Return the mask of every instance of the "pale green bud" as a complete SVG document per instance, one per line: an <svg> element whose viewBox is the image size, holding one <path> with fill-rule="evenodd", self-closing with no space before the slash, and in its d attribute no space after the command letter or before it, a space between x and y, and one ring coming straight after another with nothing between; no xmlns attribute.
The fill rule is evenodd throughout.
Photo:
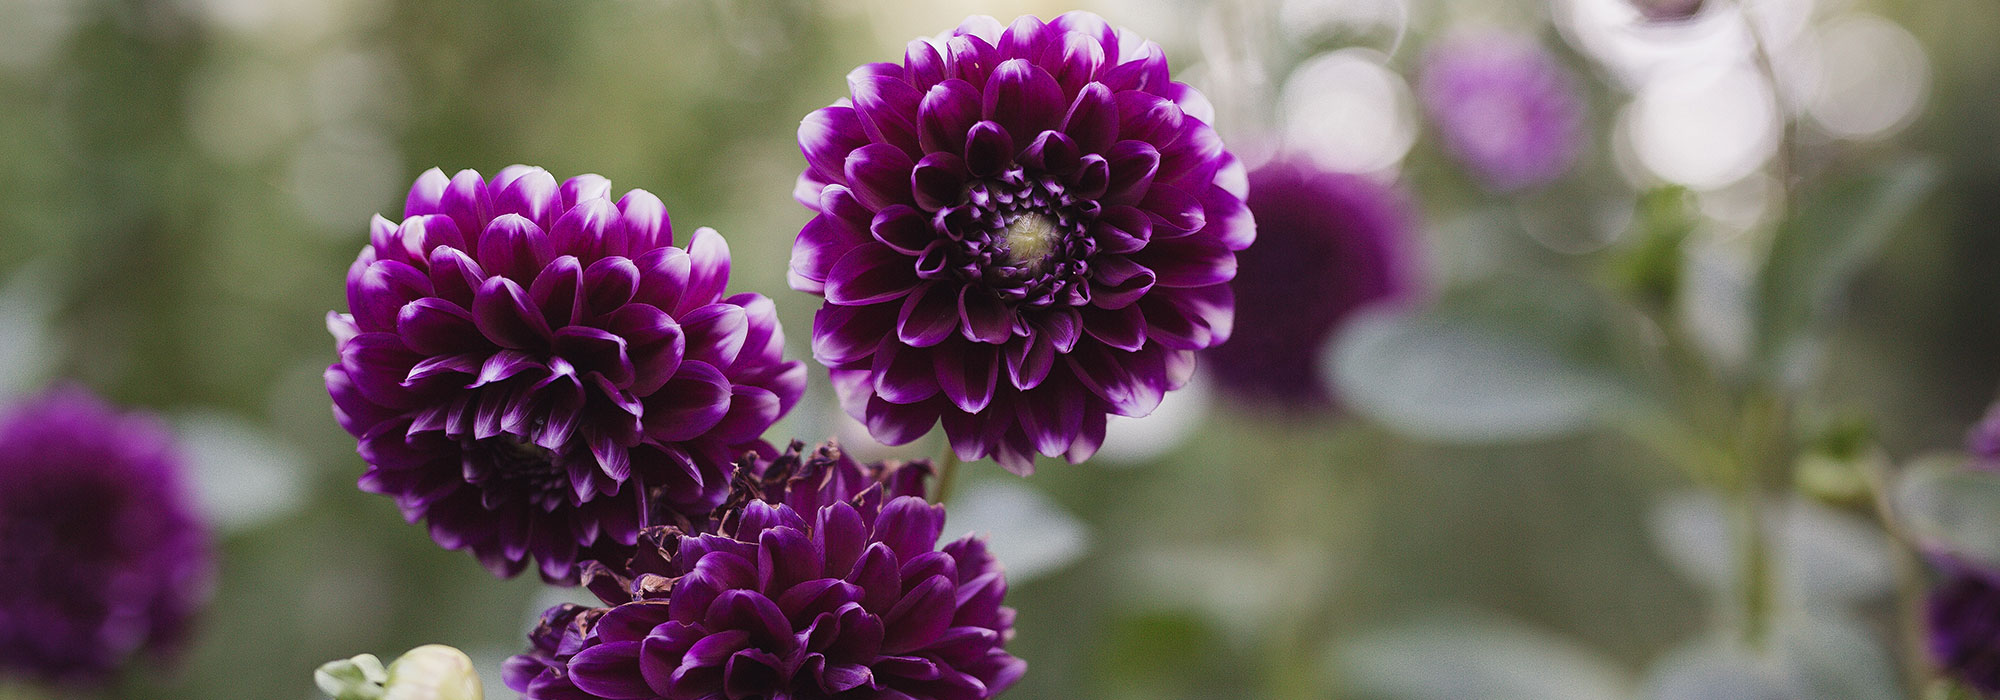
<svg viewBox="0 0 2000 700"><path fill-rule="evenodd" d="M319 688L334 700L484 700L481 684L469 658L454 647L433 644L422 646L405 653L385 669L377 657L367 654L325 664L315 672L315 681Z"/></svg>
<svg viewBox="0 0 2000 700"><path fill-rule="evenodd" d="M319 667L315 673L315 682L319 689L335 700L381 700L383 696L383 685L387 679L387 672L377 657L371 654L362 654L348 659L329 662Z"/></svg>

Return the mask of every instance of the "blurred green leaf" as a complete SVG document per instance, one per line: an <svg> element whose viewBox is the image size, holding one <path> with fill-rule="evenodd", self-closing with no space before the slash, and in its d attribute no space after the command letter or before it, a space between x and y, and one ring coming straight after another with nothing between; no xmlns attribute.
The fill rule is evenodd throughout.
<svg viewBox="0 0 2000 700"><path fill-rule="evenodd" d="M1755 305L1757 353L1767 372L1778 379L1795 382L1817 354L1812 342L1823 316L1856 273L1873 259L1896 229L1935 186L1939 178L1938 169L1929 159L1913 156L1853 178L1835 182L1814 193L1778 230L1758 279Z"/></svg>
<svg viewBox="0 0 2000 700"><path fill-rule="evenodd" d="M1807 697L1816 700L1896 700L1902 696L1893 662L1888 653L1865 626L1841 614L1800 615L1783 622L1779 627L1780 645L1784 652L1787 667Z"/></svg>
<svg viewBox="0 0 2000 700"><path fill-rule="evenodd" d="M1785 589L1781 597L1806 603L1857 603L1887 592L1894 581L1889 564L1889 541L1879 529L1860 519L1801 498L1768 505L1764 510L1765 528ZM1667 496L1654 507L1649 521L1656 546L1682 575L1724 600L1740 582L1730 524L1731 515L1720 500L1708 493L1688 492Z"/></svg>
<svg viewBox="0 0 2000 700"><path fill-rule="evenodd" d="M1328 371L1347 405L1399 431L1418 437L1454 441L1515 440L1546 438L1577 431L1614 416L1643 395L1639 364L1649 355L1634 341L1637 335L1626 314L1590 290L1569 282L1537 278L1507 277L1455 290L1427 309L1412 314L1380 313L1359 318L1345 329L1326 357Z"/></svg>
<svg viewBox="0 0 2000 700"><path fill-rule="evenodd" d="M1906 532L1925 548L1944 552L1990 566L2000 567L2000 474L1965 469L1963 458L1955 455L1935 455L1916 460L1898 476L1892 495L1897 517Z"/></svg>
<svg viewBox="0 0 2000 700"><path fill-rule="evenodd" d="M1434 616L1362 635L1337 650L1334 658L1335 672L1347 685L1366 694L1404 700L1612 700L1631 697L1629 681L1617 666L1601 656L1553 634L1502 619L1475 614Z"/></svg>
<svg viewBox="0 0 2000 700"><path fill-rule="evenodd" d="M1661 658L1647 673L1640 696L1645 700L1803 700L1794 682L1779 664L1750 653L1739 645L1720 638L1708 638L1689 644Z"/></svg>

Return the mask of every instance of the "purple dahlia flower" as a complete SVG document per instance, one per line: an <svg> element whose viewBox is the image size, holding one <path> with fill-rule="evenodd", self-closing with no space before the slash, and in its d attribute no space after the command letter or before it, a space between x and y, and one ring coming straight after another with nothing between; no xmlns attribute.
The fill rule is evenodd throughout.
<svg viewBox="0 0 2000 700"><path fill-rule="evenodd" d="M573 580L578 561L626 558L646 524L703 516L727 494L727 467L802 396L803 363L783 359L783 338L771 300L756 294L724 295L730 264L728 247L714 230L698 229L685 249L674 247L668 214L656 196L636 189L613 201L609 181L589 174L559 183L542 169L513 165L487 181L470 169L450 178L433 168L414 183L401 224L375 217L370 242L348 273L349 314L329 316L341 358L325 374L341 425L356 437L369 469L359 482L363 490L393 496L409 520L425 519L440 546L469 550L498 575L516 575L533 556L546 580Z"/></svg>
<svg viewBox="0 0 2000 700"><path fill-rule="evenodd" d="M1324 172L1299 160L1279 160L1251 172L1249 206L1259 225L1259 243L1238 254L1239 273L1231 284L1239 303L1238 328L1229 341L1208 351L1212 370L1223 389L1243 399L1280 407L1309 410L1329 407L1333 395L1318 373L1320 352L1343 322L1370 305L1398 299L1412 289L1413 215L1400 192L1358 175Z"/></svg>
<svg viewBox="0 0 2000 700"><path fill-rule="evenodd" d="M531 637L535 649L507 663L506 683L532 700L664 698L670 700L729 698L972 700L994 697L1018 680L1026 666L1002 648L1012 635L1013 611L1000 604L1007 590L1003 573L979 539L968 537L937 548L944 510L921 500L928 464L859 466L829 444L802 458L797 445L776 461L745 460L731 502L714 533L688 534L676 528L654 528L625 573L594 567L589 586L611 607L590 609L567 604L549 610Z"/></svg>
<svg viewBox="0 0 2000 700"><path fill-rule="evenodd" d="M1928 645L1934 662L1949 675L1988 695L2000 695L2000 573L1950 558L1933 557L1943 578L1932 591L1926 606Z"/></svg>
<svg viewBox="0 0 2000 700"><path fill-rule="evenodd" d="M0 428L0 675L19 674L56 682L100 682L143 650L171 650L183 639L190 617L207 600L213 568L207 528L195 513L184 483L183 468L165 428L149 417L122 415L82 390L60 390L14 407Z"/></svg>
<svg viewBox="0 0 2000 700"><path fill-rule="evenodd" d="M1027 15L1005 28L988 16L969 19L949 35L910 43L901 63L866 64L849 75L851 96L807 116L799 131L806 162L797 197L818 215L802 230L793 249L790 284L827 300L814 321L813 355L828 367L845 409L885 444L907 444L941 422L953 448L966 460L990 456L1018 474L1031 471L1035 453L1082 461L1102 442L1106 414L1144 416L1193 372L1194 352L1225 340L1231 327L1235 254L1254 239L1243 168L1211 129L1212 109L1197 91L1172 79L1160 48L1087 13L1071 12L1048 23Z"/></svg>
<svg viewBox="0 0 2000 700"><path fill-rule="evenodd" d="M1569 172L1585 140L1585 106L1577 80L1556 58L1530 39L1504 34L1474 34L1450 39L1428 52L1417 92L1446 146L1487 188L1507 192L1545 185Z"/></svg>

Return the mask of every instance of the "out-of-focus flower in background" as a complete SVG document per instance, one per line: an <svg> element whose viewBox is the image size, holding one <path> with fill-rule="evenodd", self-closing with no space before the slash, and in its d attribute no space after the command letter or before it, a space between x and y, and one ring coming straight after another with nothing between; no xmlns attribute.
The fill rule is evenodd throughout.
<svg viewBox="0 0 2000 700"><path fill-rule="evenodd" d="M1925 615L1928 645L1934 663L1956 679L1989 695L2000 695L2000 573L1975 564L1953 558L1937 558L1936 565L1942 577L1927 601Z"/></svg>
<svg viewBox="0 0 2000 700"><path fill-rule="evenodd" d="M799 235L792 262L792 285L828 301L814 321L814 355L829 368L845 409L887 445L910 442L940 423L961 458L993 457L1011 471L1029 472L1036 453L1082 461L1102 443L1106 415L1146 415L1193 373L1194 352L1227 338L1235 255L1254 238L1242 169L1208 124L1213 112L1201 94L1172 79L1161 47L1080 11L1047 22L1025 15L1006 28L988 16L969 19L947 37L911 42L901 63L870 63L849 75L852 98L810 114L799 131L808 166L800 178L799 199L817 214Z"/></svg>
<svg viewBox="0 0 2000 700"><path fill-rule="evenodd" d="M1454 36L1431 48L1425 58L1417 89L1430 120L1451 152L1489 189L1505 192L1543 186L1568 172L1588 138L1585 106L1577 78L1554 56L1529 37L1488 31Z"/></svg>
<svg viewBox="0 0 2000 700"><path fill-rule="evenodd" d="M938 548L945 520L944 508L921 500L928 463L859 465L828 443L807 454L798 442L777 459L746 459L739 468L730 501L711 530L654 529L624 571L595 568L584 583L612 607L592 610L568 604L550 609L531 636L534 649L508 662L508 685L532 700L657 697L678 700L718 697L840 697L991 698L1017 682L1026 665L1003 649L1012 635L1014 611L1000 605L1007 589L1004 574L979 539L969 536Z"/></svg>
<svg viewBox="0 0 2000 700"><path fill-rule="evenodd" d="M730 269L729 249L714 230L699 229L684 249L674 247L670 219L659 198L637 189L613 202L609 181L590 174L559 183L545 170L514 165L488 181L469 169L449 178L434 168L414 183L401 224L375 218L370 244L349 271L347 290L351 313L329 316L341 357L325 374L341 425L358 438L369 469L360 482L363 490L393 496L409 520L425 519L440 546L469 550L497 574L512 576L534 558L544 579L572 580L579 560L625 558L643 526L703 516L726 495L727 466L799 400L804 390L804 364L783 359L784 343L772 301L756 293L724 295Z"/></svg>
<svg viewBox="0 0 2000 700"><path fill-rule="evenodd" d="M324 664L314 673L316 685L333 700L484 700L483 687L472 662L466 654L450 646L432 644L415 648L404 654L385 668L376 656L365 654Z"/></svg>
<svg viewBox="0 0 2000 700"><path fill-rule="evenodd" d="M104 682L142 652L171 652L186 636L191 618L208 599L214 574L209 534L189 497L184 468L164 424L146 415L123 415L81 389L63 388L12 406L0 426L0 672L62 683Z"/></svg>
<svg viewBox="0 0 2000 700"><path fill-rule="evenodd" d="M1344 321L1370 305L1397 300L1415 288L1415 216L1404 194L1364 176L1326 172L1299 159L1280 159L1251 172L1249 206L1258 223L1260 241L1238 254L1238 273L1232 282L1238 305L1235 329L1229 341L1206 352L1217 385L1232 396L1272 407L1306 411L1329 406L1334 393L1318 371L1322 349Z"/></svg>

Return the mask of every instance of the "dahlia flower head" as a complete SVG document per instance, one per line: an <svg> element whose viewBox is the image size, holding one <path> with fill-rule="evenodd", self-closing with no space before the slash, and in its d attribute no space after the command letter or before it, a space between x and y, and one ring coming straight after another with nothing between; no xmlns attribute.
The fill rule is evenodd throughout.
<svg viewBox="0 0 2000 700"><path fill-rule="evenodd" d="M1001 605L1006 589L1004 574L980 540L969 536L938 548L945 512L921 498L928 463L860 465L828 443L803 456L796 442L781 458L747 458L739 468L735 494L710 532L692 533L669 527L649 528L639 553L621 572L594 565L585 583L609 608L551 607L531 636L532 652L510 659L504 671L507 685L531 700L769 698L820 699L975 700L997 696L1020 678L1026 665L1003 650L1012 635L1014 611Z"/></svg>
<svg viewBox="0 0 2000 700"><path fill-rule="evenodd" d="M61 389L14 406L0 425L0 676L23 676L60 684L101 683L143 652L172 652L183 641L191 618L209 598L214 568L208 528L195 511L185 481L184 467L165 428L151 417L122 414L80 389Z"/></svg>
<svg viewBox="0 0 2000 700"><path fill-rule="evenodd" d="M1500 192L1511 192L1543 186L1558 179L1571 170L1585 141L1585 104L1577 78L1554 56L1531 38L1499 33L1476 33L1453 36L1427 52L1416 91L1445 146L1486 188Z"/></svg>
<svg viewBox="0 0 2000 700"><path fill-rule="evenodd" d="M813 327L813 356L828 367L843 408L884 444L907 444L941 423L953 449L965 460L991 456L1017 474L1031 471L1036 453L1082 461L1101 445L1107 415L1144 416L1190 378L1197 351L1227 339L1232 323L1236 252L1250 246L1256 229L1245 203L1245 170L1210 127L1213 109L1195 89L1172 80L1162 49L1089 13L1071 12L1048 22L1025 15L1004 28L991 17L972 17L948 34L909 43L901 63L866 64L847 76L851 95L804 118L799 141L807 162L795 196L816 214L796 238L789 277L792 288L825 297Z"/></svg>
<svg viewBox="0 0 2000 700"><path fill-rule="evenodd" d="M1403 299L1415 289L1415 215L1403 192L1359 175L1322 171L1303 158L1284 157L1258 167L1248 176L1252 191L1247 203L1258 223L1260 243L1238 254L1239 273L1231 283L1239 304L1239 327L1229 341L1207 351L1208 367L1220 387L1231 396L1266 407L1303 413L1332 407L1335 393L1319 372L1321 354L1343 324L1361 310Z"/></svg>
<svg viewBox="0 0 2000 700"><path fill-rule="evenodd" d="M1928 597L1925 611L1928 647L1934 663L1948 675L1988 696L2000 696L2000 572L1955 558L1932 555L1931 560L1942 577Z"/></svg>
<svg viewBox="0 0 2000 700"><path fill-rule="evenodd" d="M803 363L784 360L782 333L771 300L753 293L725 294L731 260L725 242L713 229L698 229L684 248L675 247L669 215L657 196L635 189L613 201L609 180L591 174L558 182L543 169L512 165L488 181L469 169L449 178L434 168L415 181L401 223L375 217L370 240L346 277L350 313L328 316L340 357L325 373L340 424L357 438L368 467L359 487L393 497L408 520L425 519L434 540L444 548L468 550L499 576L517 575L532 558L547 581L573 581L580 561L628 558L645 524L703 517L726 497L729 466L747 450L769 450L759 436L801 398L805 382Z"/></svg>

